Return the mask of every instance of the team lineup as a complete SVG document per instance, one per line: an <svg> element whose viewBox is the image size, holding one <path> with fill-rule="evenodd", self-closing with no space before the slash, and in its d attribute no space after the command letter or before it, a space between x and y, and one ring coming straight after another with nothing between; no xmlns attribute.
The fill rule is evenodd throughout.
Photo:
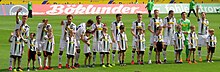
<svg viewBox="0 0 220 72"><path fill-rule="evenodd" d="M166 52L168 46L173 46L173 50L175 57L174 62L179 64L183 62L182 55L183 50L185 49L186 56L186 60L189 64L196 63L195 52L197 48L198 53L199 61L202 61L202 55L201 51L202 47L207 47L207 62L213 62L212 59L215 49L217 41L216 37L214 34L214 29L209 28L209 22L206 18L206 13L201 11L201 18L198 14L199 7L196 10L196 15L198 23L198 33L196 33L196 27L190 23L190 19L187 19L186 12L181 12L181 19L175 19L173 10L170 10L167 17L163 18L159 18L159 10L154 10L154 17L150 18L150 22L147 26L142 20L143 14L137 12L137 20L132 22L131 33L133 35L132 46L132 53L131 57L132 59L131 64L135 64L135 54L137 58L137 64L144 65L144 56L147 46L149 46L149 50L148 55L147 64L152 64L152 59L151 61L153 50L156 54L155 59L156 64L160 64L167 63ZM122 14L116 14L116 20L112 22L110 29L110 34L107 33L108 29L107 25L101 22L103 16L99 15L96 16L96 22L90 19L86 23L82 23L77 26L72 22L73 18L73 15L67 15L66 20L61 21L62 32L59 43L55 44L59 44L58 68L63 68L62 59L65 49L67 59L65 67L70 70L79 68L80 66L78 61L82 52L85 54L84 65L86 67L93 67L97 64L96 57L98 52L100 56L100 66L104 68L116 66L116 61L122 66L126 66L125 61L126 50L128 49L128 40L125 31L126 25L123 24L122 19ZM39 67L38 70L54 70L51 66L51 59L54 52L55 42L53 33L53 28L51 24L48 24L48 19L43 19L41 23L38 24L36 33L29 33L30 28L26 22L28 18L25 14L20 21L18 14L23 9L19 8L16 14L16 24L14 32L12 32L9 41L11 44L9 63L9 70L18 71L22 71L21 64L21 59L24 52L24 47L26 44L28 48L28 57L27 70L30 71L30 64L32 59L33 65L33 69L36 70L35 65L35 61L37 57ZM150 37L145 37L146 31L151 33ZM146 44L146 40L150 40L150 45L147 45ZM164 59L160 59L160 54L161 52ZM80 44L84 44L84 46L80 48ZM103 61L107 58L107 62ZM92 38L92 44L90 44L91 40Z"/></svg>

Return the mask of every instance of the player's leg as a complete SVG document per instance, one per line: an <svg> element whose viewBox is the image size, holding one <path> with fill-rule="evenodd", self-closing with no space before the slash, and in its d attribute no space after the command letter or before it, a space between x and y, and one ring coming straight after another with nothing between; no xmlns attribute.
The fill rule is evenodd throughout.
<svg viewBox="0 0 220 72"><path fill-rule="evenodd" d="M96 61L96 52L93 52L93 67L95 67Z"/></svg>
<svg viewBox="0 0 220 72"><path fill-rule="evenodd" d="M91 66L90 63L91 65L91 60L92 56L90 52L89 54L88 59L88 66L91 67Z"/></svg>
<svg viewBox="0 0 220 72"><path fill-rule="evenodd" d="M66 46L66 41L62 40L60 40L60 47L59 52L60 50L58 57L58 68L62 68L62 59L63 51Z"/></svg>
<svg viewBox="0 0 220 72"><path fill-rule="evenodd" d="M144 52L145 54L144 50L141 55L141 61L143 65L144 63Z"/></svg>
<svg viewBox="0 0 220 72"><path fill-rule="evenodd" d="M137 53L137 63L140 64L140 51L135 52Z"/></svg>
<svg viewBox="0 0 220 72"><path fill-rule="evenodd" d="M104 54L104 52L100 52L100 57L101 55L100 59L101 57L101 65L103 68L107 68L106 67L104 63L105 52Z"/></svg>
<svg viewBox="0 0 220 72"><path fill-rule="evenodd" d="M70 62L70 55L67 55L66 68L69 69L70 68L70 64L69 66Z"/></svg>
<svg viewBox="0 0 220 72"><path fill-rule="evenodd" d="M189 52L187 60L190 65L191 63L191 59L190 59L192 52L191 48L190 50L189 48Z"/></svg>
<svg viewBox="0 0 220 72"><path fill-rule="evenodd" d="M13 70L14 72L17 71L16 66L16 58L17 57L13 56L13 67L14 69Z"/></svg>
<svg viewBox="0 0 220 72"><path fill-rule="evenodd" d="M20 56L16 59L18 59L18 66L17 70L21 72L22 72L21 65L21 56Z"/></svg>
<svg viewBox="0 0 220 72"><path fill-rule="evenodd" d="M80 67L80 64L78 62L80 54L80 48L76 49L76 54L75 61L76 59L75 65L76 67Z"/></svg>
<svg viewBox="0 0 220 72"><path fill-rule="evenodd" d="M196 14L195 10L194 9L192 10L195 16L196 17L197 17Z"/></svg>
<svg viewBox="0 0 220 72"><path fill-rule="evenodd" d="M123 52L122 55L122 63L124 67L125 65L124 61L125 59L125 52Z"/></svg>
<svg viewBox="0 0 220 72"><path fill-rule="evenodd" d="M136 48L136 43L133 38L132 45L132 54L131 58L132 58L131 64L134 64L134 59ZM137 55L137 57L138 57L138 56Z"/></svg>
<svg viewBox="0 0 220 72"><path fill-rule="evenodd" d="M196 65L197 63L195 59L196 58L195 51L197 49L194 49L192 53L193 53L193 61Z"/></svg>
<svg viewBox="0 0 220 72"><path fill-rule="evenodd" d="M98 45L98 43L97 42L93 42L93 49L92 47L93 53L93 67L95 67L96 61L96 56Z"/></svg>
<svg viewBox="0 0 220 72"><path fill-rule="evenodd" d="M163 52L164 61L166 64L167 60L166 55L167 45L164 45Z"/></svg>
<svg viewBox="0 0 220 72"><path fill-rule="evenodd" d="M88 58L88 53L85 53L84 65L86 67L87 67L87 63L86 65Z"/></svg>
<svg viewBox="0 0 220 72"><path fill-rule="evenodd" d="M72 66L70 66L74 69L76 69L78 68L74 66L76 65L73 64L75 64L74 60L75 56L73 54L71 57Z"/></svg>
<svg viewBox="0 0 220 72"><path fill-rule="evenodd" d="M185 40L184 43L186 56L186 62L189 54L189 51L188 40ZM181 57L181 59L182 59L182 58Z"/></svg>
<svg viewBox="0 0 220 72"><path fill-rule="evenodd" d="M215 62L211 59L213 58L214 51L215 53L215 48L213 46L211 49L210 62Z"/></svg>
<svg viewBox="0 0 220 72"><path fill-rule="evenodd" d="M30 71L30 66L31 54L29 49L28 51L28 58L27 67L27 71Z"/></svg>
<svg viewBox="0 0 220 72"><path fill-rule="evenodd" d="M7 70L12 71L12 65L13 61L13 57L10 53L9 62L9 69Z"/></svg>
<svg viewBox="0 0 220 72"><path fill-rule="evenodd" d="M51 58L52 54L51 54L49 55L48 56L48 65L50 70L54 70L53 69L51 65Z"/></svg>
<svg viewBox="0 0 220 72"><path fill-rule="evenodd" d="M116 50L113 50L112 53L112 65L115 66L115 56ZM119 55L119 54L118 53L118 55Z"/></svg>
<svg viewBox="0 0 220 72"><path fill-rule="evenodd" d="M187 17L191 17L190 16L192 9L190 9L188 14Z"/></svg>
<svg viewBox="0 0 220 72"><path fill-rule="evenodd" d="M107 65L108 67L112 67L110 64L110 52L109 52L106 54L107 58Z"/></svg>
<svg viewBox="0 0 220 72"><path fill-rule="evenodd" d="M47 64L46 59L47 61L48 56L45 50L44 52L43 50L44 56L43 64L44 70L47 70L49 68L45 65Z"/></svg>
<svg viewBox="0 0 220 72"><path fill-rule="evenodd" d="M150 38L150 46L148 54L148 64L149 64L153 63L151 62L151 58L153 47L153 42L154 40L152 35Z"/></svg>
<svg viewBox="0 0 220 72"><path fill-rule="evenodd" d="M39 66L39 70L43 69L42 65L41 52L43 48L43 43L40 42L38 43L37 56Z"/></svg>
<svg viewBox="0 0 220 72"><path fill-rule="evenodd" d="M33 66L33 68L36 72L37 70L35 67L36 55L36 51L34 51L32 58Z"/></svg>
<svg viewBox="0 0 220 72"><path fill-rule="evenodd" d="M151 18L152 17L151 12L151 10L148 10L149 16L147 16Z"/></svg>

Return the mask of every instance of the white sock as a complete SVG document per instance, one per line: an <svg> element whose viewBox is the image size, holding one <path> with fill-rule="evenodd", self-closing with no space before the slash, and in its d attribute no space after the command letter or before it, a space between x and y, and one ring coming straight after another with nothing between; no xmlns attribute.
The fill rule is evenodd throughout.
<svg viewBox="0 0 220 72"><path fill-rule="evenodd" d="M96 62L96 55L93 55L93 64L97 63Z"/></svg>
<svg viewBox="0 0 220 72"><path fill-rule="evenodd" d="M44 65L48 66L48 57L46 60L46 64Z"/></svg>
<svg viewBox="0 0 220 72"><path fill-rule="evenodd" d="M115 63L115 54L112 54L112 62Z"/></svg>
<svg viewBox="0 0 220 72"><path fill-rule="evenodd" d="M118 54L118 61L120 64L120 56L122 55Z"/></svg>
<svg viewBox="0 0 220 72"><path fill-rule="evenodd" d="M152 60L151 59L152 51L149 51L148 56L148 61Z"/></svg>
<svg viewBox="0 0 220 72"><path fill-rule="evenodd" d="M11 56L9 59L9 67L12 67L12 62L13 58Z"/></svg>
<svg viewBox="0 0 220 72"><path fill-rule="evenodd" d="M103 54L100 54L100 64L102 64L102 60Z"/></svg>
<svg viewBox="0 0 220 72"><path fill-rule="evenodd" d="M132 60L133 62L134 58L135 53L132 53Z"/></svg>
<svg viewBox="0 0 220 72"><path fill-rule="evenodd" d="M163 55L165 61L166 59L166 51L163 51Z"/></svg>
<svg viewBox="0 0 220 72"><path fill-rule="evenodd" d="M40 67L42 67L41 58L41 56L38 56L38 63Z"/></svg>
<svg viewBox="0 0 220 72"><path fill-rule="evenodd" d="M58 59L60 65L61 64L62 64L61 60L62 62L62 55L59 55L58 57L59 61Z"/></svg>
<svg viewBox="0 0 220 72"><path fill-rule="evenodd" d="M200 59L201 57L201 50L198 50L198 53Z"/></svg>
<svg viewBox="0 0 220 72"><path fill-rule="evenodd" d="M76 53L76 63L78 63L79 57L79 53Z"/></svg>

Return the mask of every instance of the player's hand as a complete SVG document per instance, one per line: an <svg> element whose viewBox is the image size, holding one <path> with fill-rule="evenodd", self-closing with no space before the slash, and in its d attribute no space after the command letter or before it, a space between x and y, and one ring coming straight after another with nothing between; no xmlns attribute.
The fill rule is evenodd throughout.
<svg viewBox="0 0 220 72"><path fill-rule="evenodd" d="M17 12L21 12L22 8L20 7L17 11Z"/></svg>
<svg viewBox="0 0 220 72"><path fill-rule="evenodd" d="M190 45L193 45L191 42Z"/></svg>
<svg viewBox="0 0 220 72"><path fill-rule="evenodd" d="M116 42L114 38L112 41L114 44Z"/></svg>
<svg viewBox="0 0 220 72"><path fill-rule="evenodd" d="M89 46L90 46L90 43L89 42L85 43Z"/></svg>
<svg viewBox="0 0 220 72"><path fill-rule="evenodd" d="M12 31L10 35L13 36L14 34Z"/></svg>

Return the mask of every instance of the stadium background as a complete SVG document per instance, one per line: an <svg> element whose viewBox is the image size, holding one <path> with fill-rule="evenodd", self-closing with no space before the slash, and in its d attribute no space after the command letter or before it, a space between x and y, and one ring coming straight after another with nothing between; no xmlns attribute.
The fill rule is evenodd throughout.
<svg viewBox="0 0 220 72"><path fill-rule="evenodd" d="M158 65L154 63L150 65L147 64L143 65L130 65L131 57L131 52L132 36L130 32L131 23L136 20L136 15L134 14L123 14L122 20L126 26L126 33L128 37L129 43L128 41L129 47L129 48L127 52L126 53L126 58L125 62L127 63L127 67L121 67L118 65L112 68L108 68L104 69L98 65L94 68L85 68L83 67L76 70L71 70L74 71L83 72L87 71L92 72L115 72L119 71L126 72L132 72L136 71L147 72L145 71L154 72L159 72L163 71L168 72L205 72L209 71L210 72L217 72L220 67L220 53L219 44L217 44L216 53L215 53L213 58L215 62L216 63L208 63L205 61L206 55L206 49L204 46L202 49L203 61L202 63L198 62L198 64L189 64L185 61L184 60L184 64L175 64L174 61L173 47L169 46L167 54L169 63L167 64ZM0 16L0 68L0 72L5 72L9 71L7 69L9 65L8 61L9 57L10 43L9 45L8 39L10 34L13 30L15 25L15 17L13 16ZM52 24L54 31L56 45L55 50L55 52L52 57L52 65L55 69L52 71L57 72L61 71L66 72L70 71L64 68L62 69L57 69L58 61L59 43L61 32L60 21L66 19L66 17L65 16L61 16L55 15L57 16L33 16L35 17L29 19L27 23L28 23L31 28L31 32L36 32L37 26L37 25L43 18L47 18L49 19L49 23ZM76 0L48 0L48 4L53 4L55 2L58 4L108 4L109 0L80 0L74 1ZM220 14L214 13L207 13L207 18L210 22L210 28L216 29L215 30L215 34L217 37L219 43L219 38L220 33L218 32L219 30L219 24L220 22L218 18L219 18ZM78 25L83 22L85 22L89 19L93 19L95 22L95 16L98 14L93 14L95 15L75 15L73 21L76 25ZM102 15L103 19L102 20L103 23L106 23L109 28L110 29L110 26L111 22L115 20L115 15L113 14L108 14L106 15ZM27 0L1 0L0 4L12 4L27 4ZM24 69L24 71L26 71L27 63L27 47L25 47L25 52L22 59L22 66ZM137 0L126 1L128 0L114 0L117 5L120 1L123 4L131 4L135 2ZM192 25L198 26L196 17L192 14L190 18ZM170 0L155 0L155 4L166 4L170 3ZM149 24L149 19L147 14L143 14L143 20L147 26L148 22ZM220 1L218 0L203 0L203 3L219 3ZM81 53L79 62L82 66L83 64L84 56L82 52L83 49L81 48ZM146 31L147 48L148 46L149 46L149 39L150 35L149 31ZM181 0L175 0L177 4L178 3L187 3L187 4L192 0L185 0L181 2ZM43 0L32 0L33 4L42 4ZM62 64L65 65L66 61L66 57L64 52ZM147 1L143 0L138 0L138 4L147 3ZM148 47L145 52L145 57L144 61L146 62L148 57L147 57ZM176 19L180 19L180 14L175 14ZM160 17L163 18L168 14L161 14ZM195 2L202 3L201 0L195 0ZM97 64L99 64L99 56L98 54L97 60ZM155 56L153 52L152 60L154 61L154 56ZM48 71L40 70L38 71L42 72L46 72ZM183 59L185 59L185 54L183 54ZM83 43L81 43L81 47L82 47L83 47ZM108 29L108 31L110 35L110 30L109 31ZM36 66L38 67L37 63Z"/></svg>

